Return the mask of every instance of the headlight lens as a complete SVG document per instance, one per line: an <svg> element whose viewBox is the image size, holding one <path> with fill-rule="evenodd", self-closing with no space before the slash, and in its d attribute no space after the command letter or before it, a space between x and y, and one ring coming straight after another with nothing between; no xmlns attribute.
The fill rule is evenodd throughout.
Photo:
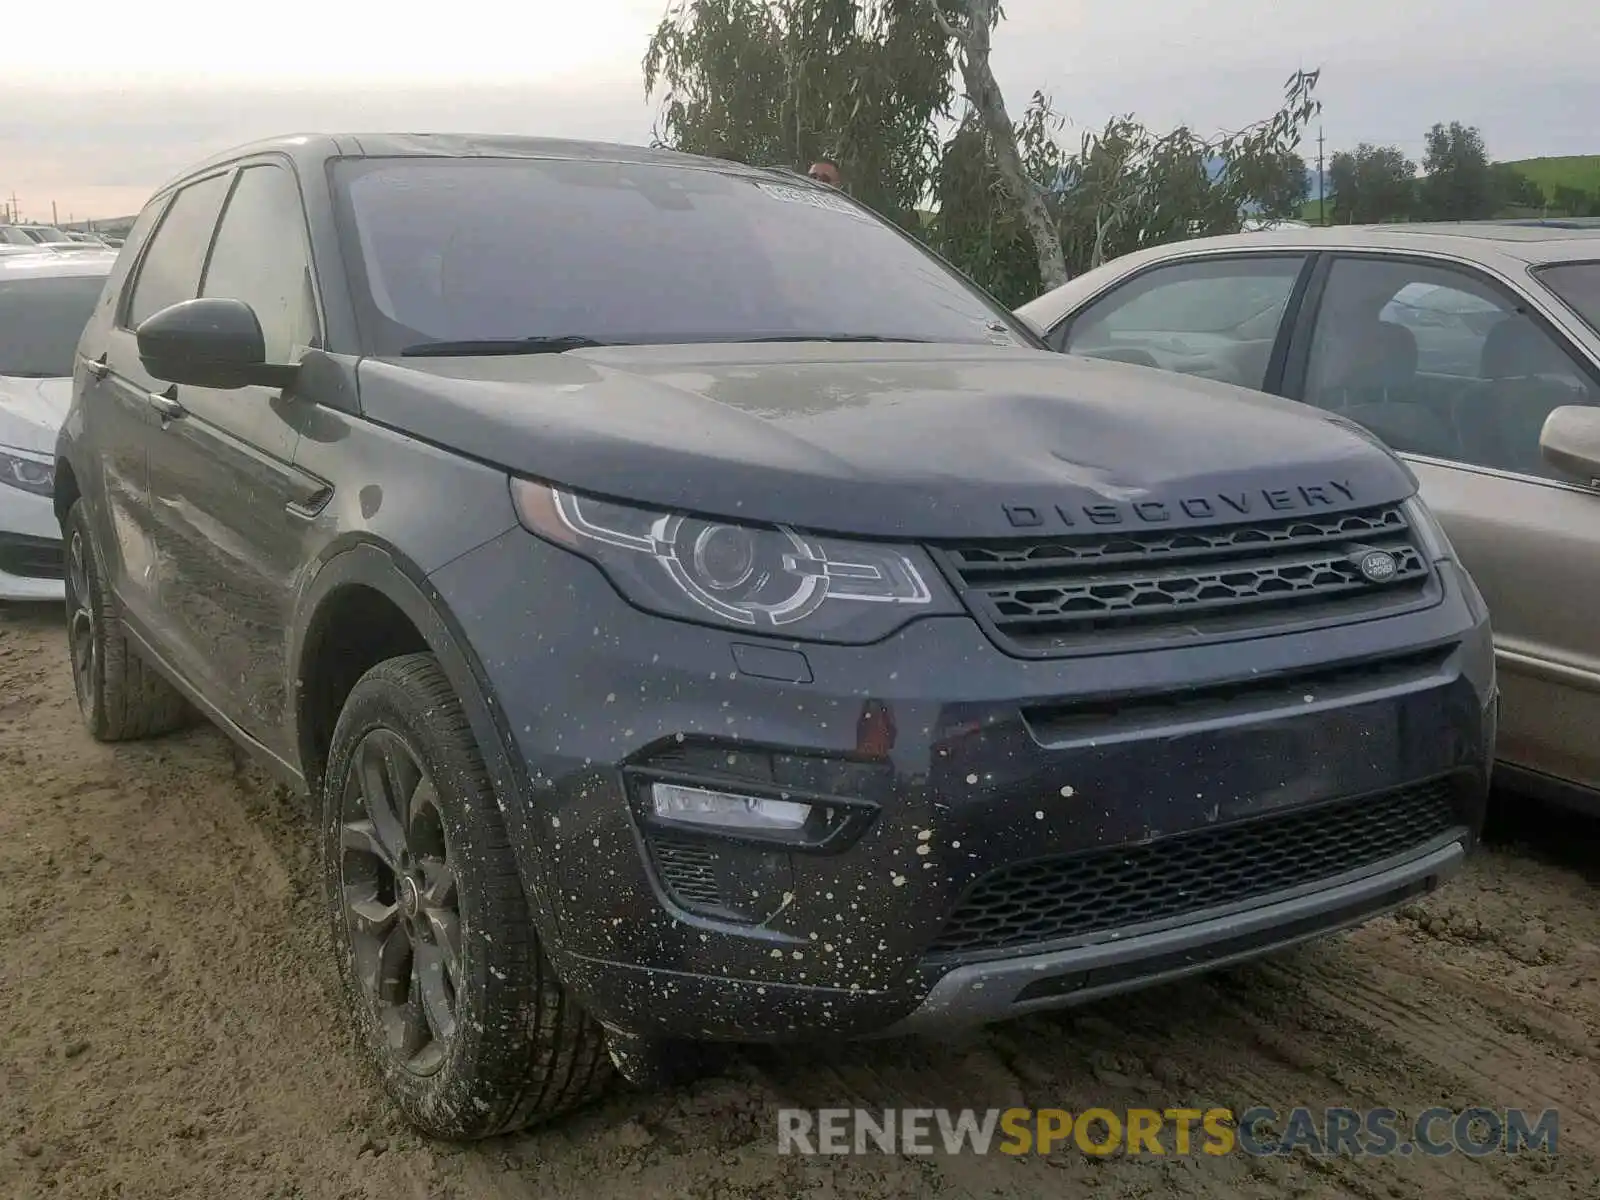
<svg viewBox="0 0 1600 1200"><path fill-rule="evenodd" d="M1433 513L1418 495L1414 495L1402 505L1407 520L1416 531L1424 549L1433 561L1457 558L1455 552L1443 528Z"/></svg>
<svg viewBox="0 0 1600 1200"><path fill-rule="evenodd" d="M960 611L924 554L916 549L816 536L785 527L754 527L634 507L596 499L525 480L512 480L512 497L520 521L528 530L595 560L630 601L663 615L803 639L858 643L878 640L918 615Z"/></svg>
<svg viewBox="0 0 1600 1200"><path fill-rule="evenodd" d="M52 460L47 457L24 451L0 448L0 483L39 495L49 496L53 493L54 469Z"/></svg>

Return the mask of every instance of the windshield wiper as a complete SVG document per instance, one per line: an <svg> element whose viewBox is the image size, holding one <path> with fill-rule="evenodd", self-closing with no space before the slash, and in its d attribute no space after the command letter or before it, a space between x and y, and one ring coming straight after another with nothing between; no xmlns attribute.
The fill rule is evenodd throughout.
<svg viewBox="0 0 1600 1200"><path fill-rule="evenodd" d="M770 342L851 342L874 343L913 343L926 344L930 339L910 337L844 333L806 333L741 337L729 340L741 342L763 343Z"/></svg>
<svg viewBox="0 0 1600 1200"><path fill-rule="evenodd" d="M576 349L600 347L619 344L579 335L539 336L522 338L447 340L419 343L403 348L399 354L409 357L445 356L480 356L561 353Z"/></svg>

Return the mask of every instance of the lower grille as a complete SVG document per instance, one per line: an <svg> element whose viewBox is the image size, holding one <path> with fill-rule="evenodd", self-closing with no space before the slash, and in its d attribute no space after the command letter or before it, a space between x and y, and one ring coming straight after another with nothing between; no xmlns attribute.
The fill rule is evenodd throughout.
<svg viewBox="0 0 1600 1200"><path fill-rule="evenodd" d="M4 533L0 533L0 572L20 577L47 580L64 580L63 543L59 540Z"/></svg>
<svg viewBox="0 0 1600 1200"><path fill-rule="evenodd" d="M711 846L688 840L657 834L652 841L658 871L662 881L680 906L690 909L720 909L724 906L716 866L716 853Z"/></svg>
<svg viewBox="0 0 1600 1200"><path fill-rule="evenodd" d="M935 955L1000 950L1176 918L1302 886L1370 866L1420 846L1462 825L1451 781L1435 780L1376 795L1174 836L1143 845L1118 847L1015 864L986 874L968 892L930 951Z"/></svg>

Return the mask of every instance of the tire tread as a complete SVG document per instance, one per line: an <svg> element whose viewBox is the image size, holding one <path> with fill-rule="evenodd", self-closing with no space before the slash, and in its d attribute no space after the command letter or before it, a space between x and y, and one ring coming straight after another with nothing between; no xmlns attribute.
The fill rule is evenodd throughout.
<svg viewBox="0 0 1600 1200"><path fill-rule="evenodd" d="M99 632L99 667L95 683L97 695L92 698L93 712L84 714L91 736L104 743L143 740L176 731L192 723L195 713L183 695L139 654L131 642L116 605L105 584L101 561L92 538L83 499L78 499L69 513L68 540L75 531L83 537L88 552L85 571Z"/></svg>
<svg viewBox="0 0 1600 1200"><path fill-rule="evenodd" d="M384 660L362 677L351 694L386 686L400 689L425 713L435 748L449 760L438 765L472 814L478 873L490 928L505 977L489 974L486 1001L490 1011L526 1014L524 1027L505 1038L507 1054L481 1054L481 1072L471 1085L473 1117L450 1128L432 1126L435 1135L466 1140L505 1134L564 1114L602 1095L612 1077L602 1029L564 990L544 953L529 911L511 843L499 813L489 775L460 702L433 654L417 653ZM462 1115L468 1106L456 1104L451 1111ZM435 777L435 786L443 791L447 780ZM334 787L331 769L325 787Z"/></svg>

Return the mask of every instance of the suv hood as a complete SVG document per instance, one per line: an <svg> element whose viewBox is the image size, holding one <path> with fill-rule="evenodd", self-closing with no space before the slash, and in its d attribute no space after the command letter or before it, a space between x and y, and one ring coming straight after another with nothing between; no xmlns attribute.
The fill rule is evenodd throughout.
<svg viewBox="0 0 1600 1200"><path fill-rule="evenodd" d="M366 359L359 366L360 403L368 419L512 471L600 495L669 509L832 532L919 540L1193 525L1383 504L1411 495L1416 483L1400 463L1360 433L1311 408L1256 392L1157 370L1017 348L809 343L625 347L515 357Z"/></svg>
<svg viewBox="0 0 1600 1200"><path fill-rule="evenodd" d="M72 382L70 378L37 379L0 376L0 446L53 455L58 431L67 414L71 398Z"/></svg>

